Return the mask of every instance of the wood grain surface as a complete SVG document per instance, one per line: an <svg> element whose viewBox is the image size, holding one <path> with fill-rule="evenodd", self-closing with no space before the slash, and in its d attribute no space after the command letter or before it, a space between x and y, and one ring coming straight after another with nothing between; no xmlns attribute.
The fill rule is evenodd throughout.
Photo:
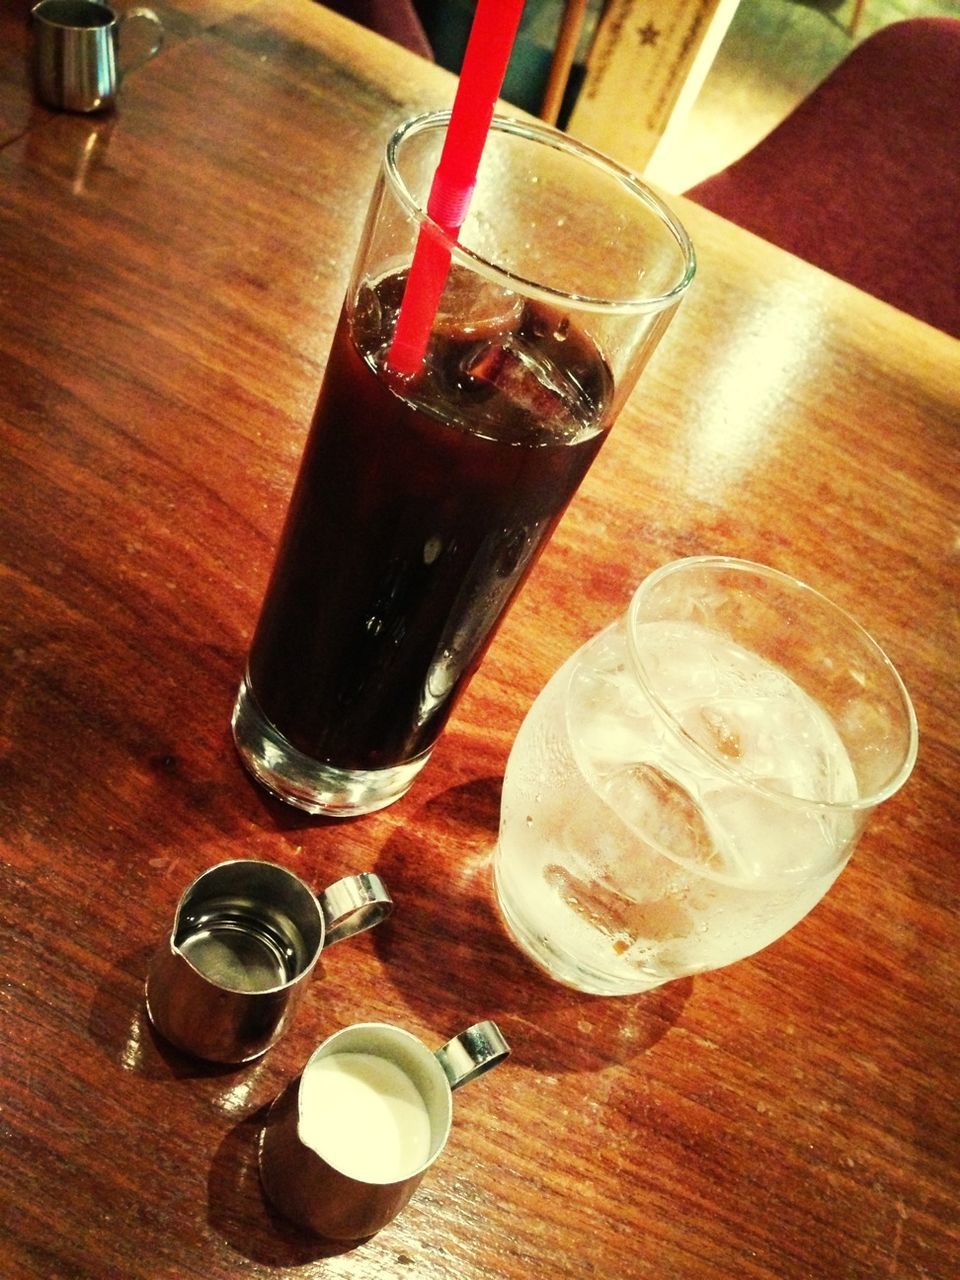
<svg viewBox="0 0 960 1280"><path fill-rule="evenodd" d="M402 115L451 101L450 77L304 0L180 0L158 6L169 31L162 53L126 78L116 115L91 119L45 112L30 100L24 4L3 7L0 28L0 1247L3 1280L260 1280L317 1276L377 1280L638 1278L947 1280L957 1274L958 1158L957 589L960 344L677 200L700 253L696 284L413 791L385 813L341 824L309 819L273 801L246 778L231 747L228 719L384 136ZM916 701L922 746L911 782L880 811L831 895L784 940L742 964L633 998L602 1000L552 985L513 948L497 917L488 874L505 759L524 712L547 677L580 642L623 610L635 583L668 558L707 551L747 556L799 575L850 609L890 652ZM287 1225L264 1205L254 1151L264 1109L324 1036L355 1019L397 1021L434 1047L481 1017L495 1017L515 1050L508 1064L457 1093L452 1141L404 1214L355 1248L324 1246ZM182 890L202 869L230 856L273 859L320 887L358 869L380 872L398 903L389 923L326 954L290 1034L260 1062L241 1070L202 1067L158 1042L144 1020L141 985Z"/></svg>

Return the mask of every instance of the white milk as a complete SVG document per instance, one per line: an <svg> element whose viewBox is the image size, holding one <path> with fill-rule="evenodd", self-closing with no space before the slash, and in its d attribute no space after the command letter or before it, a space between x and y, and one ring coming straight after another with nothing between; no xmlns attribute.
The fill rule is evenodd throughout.
<svg viewBox="0 0 960 1280"><path fill-rule="evenodd" d="M300 1138L335 1168L350 1177L367 1182L383 1184L399 1181L411 1175L430 1157L431 1127L426 1104L411 1078L393 1062L373 1054L344 1051L307 1063L301 1085Z"/></svg>

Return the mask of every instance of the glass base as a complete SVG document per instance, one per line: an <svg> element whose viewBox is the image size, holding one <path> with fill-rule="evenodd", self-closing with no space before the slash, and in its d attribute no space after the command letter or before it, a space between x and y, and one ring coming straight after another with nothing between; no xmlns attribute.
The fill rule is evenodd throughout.
<svg viewBox="0 0 960 1280"><path fill-rule="evenodd" d="M556 943L525 922L522 914L517 912L504 891L497 864L499 849L494 861L494 882L495 896L502 920L513 940L524 953L553 980L580 992L608 997L634 995L657 988L671 979L653 973L646 975L638 971L628 978L611 974L583 963L565 950L561 943Z"/></svg>
<svg viewBox="0 0 960 1280"><path fill-rule="evenodd" d="M243 677L231 718L235 745L246 768L262 785L282 800L311 814L345 818L365 814L384 808L402 797L429 759L430 751L404 764L379 770L350 770L317 761L298 750L265 717L253 695L247 678Z"/></svg>

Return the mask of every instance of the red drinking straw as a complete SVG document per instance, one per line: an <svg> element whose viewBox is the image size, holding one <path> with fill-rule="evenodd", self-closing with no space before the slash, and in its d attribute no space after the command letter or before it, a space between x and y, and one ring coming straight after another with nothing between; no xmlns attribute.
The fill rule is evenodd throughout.
<svg viewBox="0 0 960 1280"><path fill-rule="evenodd" d="M427 205L428 219L421 226L387 362L399 374L411 376L420 369L450 265L449 241L436 234L436 223L450 240L457 239L470 204L482 153L524 5L524 0L478 0L440 160L435 172Z"/></svg>

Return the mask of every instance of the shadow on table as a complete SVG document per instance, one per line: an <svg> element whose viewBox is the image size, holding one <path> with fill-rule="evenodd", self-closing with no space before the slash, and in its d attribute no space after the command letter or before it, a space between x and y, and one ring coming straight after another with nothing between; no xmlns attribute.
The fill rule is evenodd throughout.
<svg viewBox="0 0 960 1280"><path fill-rule="evenodd" d="M120 956L97 985L88 1018L88 1028L91 1036L114 1063L148 1079L217 1079L250 1070L251 1064L222 1064L204 1061L177 1049L155 1031L147 1015L144 994L145 979L155 948L148 945Z"/></svg>
<svg viewBox="0 0 960 1280"><path fill-rule="evenodd" d="M302 1265L346 1252L360 1242L327 1242L305 1233L273 1211L261 1191L257 1159L258 1139L277 1085L260 1078L270 1055L251 1063L234 1065L208 1063L185 1055L162 1039L151 1027L142 997L143 980L153 949L144 947L121 958L97 989L88 1022L91 1036L122 1069L151 1080L194 1080L206 1094L230 1087L232 1082L253 1098L267 1090L271 1097L225 1134L209 1166L207 1218L210 1225L235 1251L258 1264L281 1267Z"/></svg>
<svg viewBox="0 0 960 1280"><path fill-rule="evenodd" d="M240 1092L252 1099L267 1092L270 1100L259 1105L224 1135L210 1162L207 1181L207 1218L211 1228L241 1255L263 1266L288 1267L303 1265L349 1251L361 1242L328 1242L304 1232L277 1214L265 1199L260 1184L257 1157L259 1135L279 1084L266 1078L270 1055L251 1063L232 1065L209 1063L188 1056L167 1043L151 1027L143 1000L143 981L153 950L152 946L126 954L118 960L96 990L88 1021L91 1037L122 1070L149 1080L191 1080L204 1096L222 1108L221 1092Z"/></svg>
<svg viewBox="0 0 960 1280"><path fill-rule="evenodd" d="M681 979L639 996L609 998L580 993L551 980L516 947L502 922L494 898L491 861L498 828L501 778L488 776L433 796L422 811L431 821L419 824L416 813L383 847L376 866L403 913L404 929L376 930L371 936L387 977L426 1023L436 1028L440 1042L484 1017L495 1019L512 1047L512 1064L550 1073L598 1070L610 1064L631 1061L658 1042L679 1019L693 986L692 979ZM448 880L443 888L424 878L421 829L448 831L460 862L450 859ZM464 860L462 850L470 844L476 849Z"/></svg>
<svg viewBox="0 0 960 1280"><path fill-rule="evenodd" d="M269 1108L269 1103L248 1116L225 1135L211 1163L208 1180L208 1220L212 1229L239 1254L260 1265L279 1267L299 1266L348 1252L364 1241L347 1242L325 1241L303 1231L276 1213L266 1201L260 1182L258 1166L258 1142Z"/></svg>

